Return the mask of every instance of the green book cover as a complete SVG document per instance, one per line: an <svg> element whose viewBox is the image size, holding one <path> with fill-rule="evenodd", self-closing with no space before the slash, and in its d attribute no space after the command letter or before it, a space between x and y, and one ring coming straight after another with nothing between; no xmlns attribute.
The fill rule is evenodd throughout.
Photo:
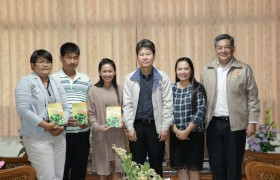
<svg viewBox="0 0 280 180"><path fill-rule="evenodd" d="M119 106L110 106L106 107L106 124L110 127L116 127L118 128L122 126L121 115L121 107Z"/></svg>
<svg viewBox="0 0 280 180"><path fill-rule="evenodd" d="M57 125L62 126L66 124L66 123L63 111L62 104L60 103L49 103L48 106L48 114L50 122L55 122Z"/></svg>
<svg viewBox="0 0 280 180"><path fill-rule="evenodd" d="M88 124L88 119L87 106L86 102L81 102L79 103L73 103L72 106L72 115L73 119L77 121L78 125Z"/></svg>

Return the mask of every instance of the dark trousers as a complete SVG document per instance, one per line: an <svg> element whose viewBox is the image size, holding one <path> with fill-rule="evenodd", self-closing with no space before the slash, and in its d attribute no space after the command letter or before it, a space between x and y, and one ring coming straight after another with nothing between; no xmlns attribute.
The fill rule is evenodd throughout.
<svg viewBox="0 0 280 180"><path fill-rule="evenodd" d="M66 133L66 159L64 171L64 175L63 179L66 180L70 179L73 180L83 180L85 179L89 149L89 137L90 131L85 131L87 132L73 133ZM69 179L69 171L71 171L71 175Z"/></svg>
<svg viewBox="0 0 280 180"><path fill-rule="evenodd" d="M213 176L215 180L241 180L241 165L244 153L246 140L246 130L234 131L230 131L230 122L225 120L218 119L213 117L207 129L207 145L209 157L210 167Z"/></svg>
<svg viewBox="0 0 280 180"><path fill-rule="evenodd" d="M156 128L154 123L149 124L145 124L140 122L135 121L134 123L134 127L136 132L137 137L137 141L135 142L130 141L130 148L132 155L132 160L140 164L144 164L145 161L148 154L150 167L154 169L161 177L163 173L162 170L162 164L164 156L165 146L165 142L163 141L159 142L157 131L156 133Z"/></svg>

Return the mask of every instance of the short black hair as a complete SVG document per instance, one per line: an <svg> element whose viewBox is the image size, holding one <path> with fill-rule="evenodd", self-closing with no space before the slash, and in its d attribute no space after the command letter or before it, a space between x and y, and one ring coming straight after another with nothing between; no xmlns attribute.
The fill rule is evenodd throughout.
<svg viewBox="0 0 280 180"><path fill-rule="evenodd" d="M67 42L61 46L60 51L60 55L63 56L66 54L70 53L74 53L78 55L79 57L80 53L80 50L78 46L74 43L70 42Z"/></svg>
<svg viewBox="0 0 280 180"><path fill-rule="evenodd" d="M52 55L47 51L43 49L39 49L39 50L34 51L31 56L30 59L30 63L36 63L36 62L39 57L43 57L45 58L52 63L53 59L52 60Z"/></svg>
<svg viewBox="0 0 280 180"><path fill-rule="evenodd" d="M228 34L222 34L218 35L214 40L214 44L216 48L218 42L223 39L226 39L230 40L230 44L232 47L236 47L234 45L234 38Z"/></svg>
<svg viewBox="0 0 280 180"><path fill-rule="evenodd" d="M136 52L137 56L138 54L141 49L141 48L146 47L144 48L149 48L152 52L154 55L156 51L155 46L153 42L147 39L143 39L137 43L136 48Z"/></svg>

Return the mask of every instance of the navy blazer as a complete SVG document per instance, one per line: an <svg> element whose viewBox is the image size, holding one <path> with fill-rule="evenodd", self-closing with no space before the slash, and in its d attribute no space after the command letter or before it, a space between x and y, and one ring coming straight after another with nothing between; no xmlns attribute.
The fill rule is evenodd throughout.
<svg viewBox="0 0 280 180"><path fill-rule="evenodd" d="M39 76L34 72L29 75L21 78L16 87L15 94L16 104L16 108L21 120L21 127L20 131L21 135L39 139L44 133L44 129L38 126L43 119L48 117L47 111L48 105L48 95ZM66 94L60 82L56 80L51 76L49 76L50 84L53 91L56 102L61 102L63 107L64 115L66 122L68 122L70 110L70 106L68 104Z"/></svg>

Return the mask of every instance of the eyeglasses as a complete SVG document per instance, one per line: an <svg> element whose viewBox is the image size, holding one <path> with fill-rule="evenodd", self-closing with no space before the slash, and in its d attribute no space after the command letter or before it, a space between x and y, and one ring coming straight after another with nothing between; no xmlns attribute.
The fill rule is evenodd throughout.
<svg viewBox="0 0 280 180"><path fill-rule="evenodd" d="M45 65L46 63L47 66L51 66L52 64L52 62L50 61L38 61L35 63L41 66Z"/></svg>

